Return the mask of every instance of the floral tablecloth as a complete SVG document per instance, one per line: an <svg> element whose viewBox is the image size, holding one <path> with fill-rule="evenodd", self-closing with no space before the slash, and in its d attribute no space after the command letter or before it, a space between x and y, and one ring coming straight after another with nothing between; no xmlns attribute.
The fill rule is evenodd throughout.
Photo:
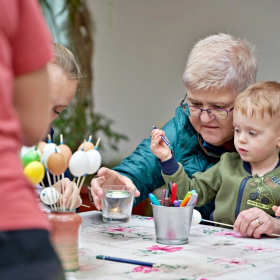
<svg viewBox="0 0 280 280"><path fill-rule="evenodd" d="M80 270L76 272L66 273L67 280L86 279L162 279L186 280L239 279L254 279L269 280L280 279L280 238L274 238L264 237L257 239L242 237L232 230L223 228L201 225L192 226L188 244L175 246L169 246L156 243L155 231L153 218L132 215L130 222L125 224L107 224L102 221L101 212L97 211L80 213L83 220L79 249L79 258ZM154 268L96 259L96 255L103 255L162 264L159 268Z"/></svg>

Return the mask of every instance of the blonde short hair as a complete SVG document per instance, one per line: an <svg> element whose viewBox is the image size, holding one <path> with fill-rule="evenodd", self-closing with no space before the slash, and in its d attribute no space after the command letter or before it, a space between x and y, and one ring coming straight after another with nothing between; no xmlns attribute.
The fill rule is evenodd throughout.
<svg viewBox="0 0 280 280"><path fill-rule="evenodd" d="M51 63L57 66L62 69L69 79L74 79L80 81L81 77L81 74L80 69L72 52L64 46L58 43L54 42L53 41L54 58Z"/></svg>
<svg viewBox="0 0 280 280"><path fill-rule="evenodd" d="M183 82L187 89L193 91L206 90L210 89L217 90L224 88L231 90L234 94L238 94L255 82L258 69L258 64L254 54L255 48L248 41L240 39L228 34L222 34L209 36L197 42L194 46L188 58L183 76Z"/></svg>
<svg viewBox="0 0 280 280"><path fill-rule="evenodd" d="M280 111L280 84L274 81L263 81L254 84L250 86L244 91L238 95L235 101L234 107L234 111L240 111L244 115L251 117L255 116L258 114L264 117L265 114L269 114L272 119L277 118L277 123L279 123Z"/></svg>

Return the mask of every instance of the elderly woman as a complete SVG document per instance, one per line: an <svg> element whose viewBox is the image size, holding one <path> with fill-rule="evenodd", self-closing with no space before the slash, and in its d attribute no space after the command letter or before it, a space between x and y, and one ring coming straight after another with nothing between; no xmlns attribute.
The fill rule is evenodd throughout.
<svg viewBox="0 0 280 280"><path fill-rule="evenodd" d="M233 138L234 134L232 122L232 112L236 96L256 81L258 66L254 53L254 48L249 42L232 36L228 34L219 34L207 37L197 42L189 55L183 75L183 80L187 93L181 103L197 107L197 114L190 116L188 107L183 111L181 107L176 108L175 116L162 129L174 149L173 153L176 160L182 164L189 178L196 172L205 171L219 161L221 155L225 152L235 152ZM137 203L146 198L149 193L162 186L164 182L158 160L152 153L150 149L151 139L144 139L133 153L112 170L102 167L98 172L99 178L92 179L91 190L95 206L101 209L100 198L103 194L100 185L105 184L125 184L130 187L136 187ZM235 229L239 230L242 223L242 234L246 234L250 223L261 216L274 222L274 219L259 208L252 208L241 213L236 220ZM199 210L207 220L213 211L213 207L205 205ZM224 113L214 118L217 114L210 113L217 108Z"/></svg>

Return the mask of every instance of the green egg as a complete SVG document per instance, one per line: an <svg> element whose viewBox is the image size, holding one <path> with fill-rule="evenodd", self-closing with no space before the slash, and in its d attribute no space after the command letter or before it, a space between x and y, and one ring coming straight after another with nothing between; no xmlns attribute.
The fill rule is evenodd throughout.
<svg viewBox="0 0 280 280"><path fill-rule="evenodd" d="M30 163L34 161L40 161L40 157L37 151L36 150L32 150L28 152L22 157L21 161L23 166L25 167Z"/></svg>

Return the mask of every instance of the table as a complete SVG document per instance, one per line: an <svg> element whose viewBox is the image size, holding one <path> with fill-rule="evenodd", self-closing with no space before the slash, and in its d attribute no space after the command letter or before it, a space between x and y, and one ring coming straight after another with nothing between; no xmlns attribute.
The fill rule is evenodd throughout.
<svg viewBox="0 0 280 280"><path fill-rule="evenodd" d="M230 229L201 225L192 226L189 238L189 243L184 245L169 246L156 243L156 239L153 218L132 215L130 222L125 224L107 224L102 221L101 211L88 211L80 214L83 221L79 249L79 258L80 270L76 272L70 272L66 273L67 280L84 279L112 279L116 280L123 279L162 279L187 280L238 279L271 280L280 279L280 238L274 238L264 237L257 239L242 237ZM105 255L162 264L159 268L147 267L96 259L96 255Z"/></svg>

